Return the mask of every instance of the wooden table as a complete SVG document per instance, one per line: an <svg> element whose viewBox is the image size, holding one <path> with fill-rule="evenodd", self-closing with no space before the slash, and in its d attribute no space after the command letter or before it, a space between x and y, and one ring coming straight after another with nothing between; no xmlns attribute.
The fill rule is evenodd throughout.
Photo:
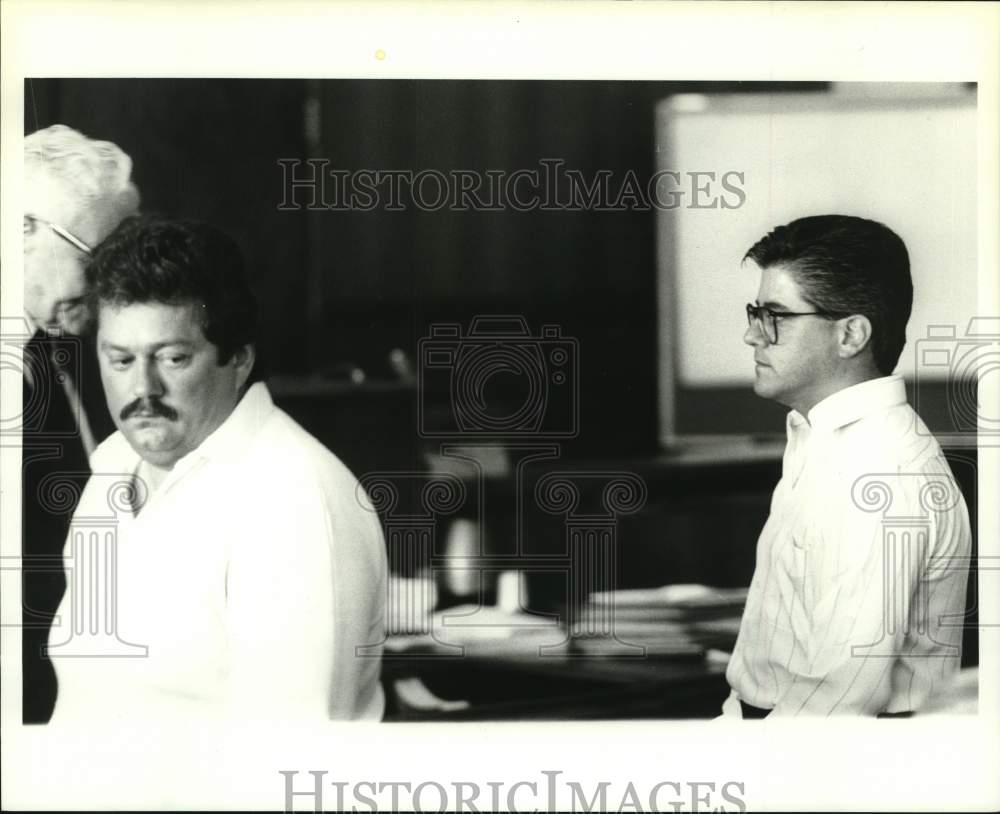
<svg viewBox="0 0 1000 814"><path fill-rule="evenodd" d="M710 718L718 714L729 689L724 677L725 665L697 654L674 657L598 657L578 655L569 650L540 655L535 645L520 646L515 642L489 643L467 646L461 655L432 642L409 646L402 654L391 649L400 644L397 638L383 658L383 681L391 698L386 721L584 720ZM418 677L433 694L444 700L468 700L467 709L417 709L401 706L391 690L396 680Z"/></svg>

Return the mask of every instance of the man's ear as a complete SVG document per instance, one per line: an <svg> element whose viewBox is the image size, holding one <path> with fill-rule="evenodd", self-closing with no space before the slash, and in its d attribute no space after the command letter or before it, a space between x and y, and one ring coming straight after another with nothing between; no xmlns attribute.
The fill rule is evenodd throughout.
<svg viewBox="0 0 1000 814"><path fill-rule="evenodd" d="M865 349L870 343L872 335L872 328L870 320L865 316L856 314L841 320L838 347L838 353L840 357L845 359L855 357Z"/></svg>
<svg viewBox="0 0 1000 814"><path fill-rule="evenodd" d="M237 375L237 389L242 390L246 383L252 370L255 360L255 345L249 344L238 348L234 353L230 363L234 365Z"/></svg>

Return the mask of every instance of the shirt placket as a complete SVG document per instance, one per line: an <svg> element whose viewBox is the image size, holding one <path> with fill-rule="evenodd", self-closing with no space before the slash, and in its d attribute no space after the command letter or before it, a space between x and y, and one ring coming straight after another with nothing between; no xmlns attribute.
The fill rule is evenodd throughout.
<svg viewBox="0 0 1000 814"><path fill-rule="evenodd" d="M157 489L151 492L140 514L135 517L136 522L146 517L164 502L175 488L186 480L190 480L206 461L203 456L192 456L181 459L169 473Z"/></svg>

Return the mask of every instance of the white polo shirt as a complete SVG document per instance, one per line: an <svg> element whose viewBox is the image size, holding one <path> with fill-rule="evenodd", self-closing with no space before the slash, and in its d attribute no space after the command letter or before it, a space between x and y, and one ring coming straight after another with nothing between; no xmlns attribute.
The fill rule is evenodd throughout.
<svg viewBox="0 0 1000 814"><path fill-rule="evenodd" d="M773 494L770 515L758 541L756 566L727 679L733 691L723 708L725 714L740 716L739 699L779 715L869 714L915 710L959 668L971 539L967 508L937 442L907 403L902 377L890 376L860 383L829 396L811 409L807 420L796 411L789 413L782 477Z"/></svg>
<svg viewBox="0 0 1000 814"><path fill-rule="evenodd" d="M141 462L120 431L98 447L91 460L93 473L76 510L64 554L68 586L48 641L59 684L53 722L84 720L107 722L182 716L281 720L380 719L385 701L378 681L386 591L386 554L378 518L348 468L274 404L264 383L252 384L227 420L195 450L180 460L134 516L126 489Z"/></svg>

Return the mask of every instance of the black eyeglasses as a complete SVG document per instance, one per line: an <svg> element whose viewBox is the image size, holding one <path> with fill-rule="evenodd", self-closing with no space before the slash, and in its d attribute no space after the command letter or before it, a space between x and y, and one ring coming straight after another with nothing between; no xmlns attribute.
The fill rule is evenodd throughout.
<svg viewBox="0 0 1000 814"><path fill-rule="evenodd" d="M808 312L798 312L776 311L769 308L748 303L745 308L749 327L756 327L765 337L770 344L776 344L778 340L778 327L777 318L808 316L818 316L830 319L838 319L850 315L845 313L819 310Z"/></svg>
<svg viewBox="0 0 1000 814"><path fill-rule="evenodd" d="M24 235L33 234L37 229L39 224L47 226L58 236L78 249L89 256L92 254L92 248L86 243L61 226L41 218L30 215L24 215Z"/></svg>

